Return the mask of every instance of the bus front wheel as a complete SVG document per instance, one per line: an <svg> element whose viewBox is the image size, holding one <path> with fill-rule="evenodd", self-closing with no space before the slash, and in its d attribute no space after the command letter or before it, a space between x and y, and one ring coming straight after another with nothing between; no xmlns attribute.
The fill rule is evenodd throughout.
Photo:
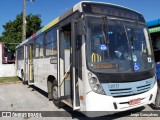
<svg viewBox="0 0 160 120"><path fill-rule="evenodd" d="M52 98L54 105L55 103L55 107L56 106L59 108L63 107L64 105L58 97L58 83L55 79L52 84L52 90L53 100Z"/></svg>

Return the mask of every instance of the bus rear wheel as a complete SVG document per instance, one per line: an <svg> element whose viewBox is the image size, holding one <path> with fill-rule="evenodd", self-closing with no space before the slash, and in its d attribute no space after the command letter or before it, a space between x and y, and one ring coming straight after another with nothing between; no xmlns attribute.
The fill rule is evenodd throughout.
<svg viewBox="0 0 160 120"><path fill-rule="evenodd" d="M64 102L63 104L60 99L58 97L58 83L55 79L52 84L52 91L53 99L52 99L54 104L55 104L56 107L60 108L64 106Z"/></svg>
<svg viewBox="0 0 160 120"><path fill-rule="evenodd" d="M24 85L27 84L27 80L26 82L24 75L24 72L23 71L21 72L22 82Z"/></svg>

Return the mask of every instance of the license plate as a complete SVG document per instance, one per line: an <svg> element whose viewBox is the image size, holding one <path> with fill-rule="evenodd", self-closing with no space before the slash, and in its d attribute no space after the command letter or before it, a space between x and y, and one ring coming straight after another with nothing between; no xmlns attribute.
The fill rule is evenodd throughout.
<svg viewBox="0 0 160 120"><path fill-rule="evenodd" d="M141 103L141 98L137 98L139 99L134 99L129 101L129 105L133 105Z"/></svg>

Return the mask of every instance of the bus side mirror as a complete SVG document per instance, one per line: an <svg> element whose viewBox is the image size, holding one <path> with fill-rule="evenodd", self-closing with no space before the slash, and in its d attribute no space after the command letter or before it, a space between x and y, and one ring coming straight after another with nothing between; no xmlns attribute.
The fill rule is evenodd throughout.
<svg viewBox="0 0 160 120"><path fill-rule="evenodd" d="M86 33L85 30L85 24L83 19L79 19L78 22L77 28L79 36L80 35L84 35Z"/></svg>

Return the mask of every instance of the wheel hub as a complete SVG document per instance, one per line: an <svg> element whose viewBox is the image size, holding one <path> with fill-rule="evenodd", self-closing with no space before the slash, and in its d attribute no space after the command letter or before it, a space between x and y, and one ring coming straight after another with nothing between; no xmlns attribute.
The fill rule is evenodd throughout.
<svg viewBox="0 0 160 120"><path fill-rule="evenodd" d="M58 91L57 86L54 86L53 89L53 97L56 101L58 98L58 94L57 93Z"/></svg>

